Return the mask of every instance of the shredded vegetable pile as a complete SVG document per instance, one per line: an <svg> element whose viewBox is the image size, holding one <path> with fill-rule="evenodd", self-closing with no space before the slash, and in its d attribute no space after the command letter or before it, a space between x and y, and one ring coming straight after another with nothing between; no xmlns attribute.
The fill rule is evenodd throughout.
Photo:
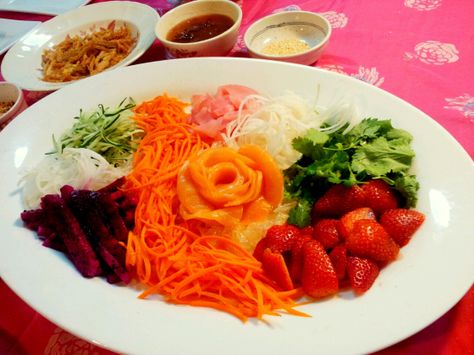
<svg viewBox="0 0 474 355"><path fill-rule="evenodd" d="M22 178L21 182L23 185L23 196L26 207L31 209L39 206L41 197L47 194L58 194L62 186L69 185L83 189L97 190L105 186L128 173L128 169L124 167L118 168L113 166L101 155L89 149L81 148L65 148L61 154L47 155L35 168L28 171Z"/></svg>
<svg viewBox="0 0 474 355"><path fill-rule="evenodd" d="M141 139L143 133L130 118L132 114L131 110L135 105L133 100L130 98L122 101L117 108L112 109L99 105L97 110L90 113L87 113L81 110L79 116L75 117L76 121L73 126L60 137L59 141L54 140L56 153L60 153L67 147L90 149L102 155L108 162L117 166L128 164Z"/></svg>
<svg viewBox="0 0 474 355"><path fill-rule="evenodd" d="M223 138L226 145L236 147L246 144L255 144L264 148L271 154L280 169L287 169L301 157L301 153L292 148L292 140L312 128L331 132L345 125L351 125L358 117L351 102L339 102L334 108L326 109L317 109L315 103L293 93L289 92L284 95L273 97L266 97L258 95L249 95L242 101L237 118L227 125ZM242 109L248 102L252 102L257 109L249 112Z"/></svg>
<svg viewBox="0 0 474 355"><path fill-rule="evenodd" d="M293 299L300 291L281 292L276 290L273 283L264 273L259 262L239 244L223 236L198 235L193 229L192 224L180 220L177 213L177 201L176 182L179 171L185 162L207 146L187 122L187 116L184 112L185 104L175 99L165 96L161 96L137 106L135 118L146 134L136 153L132 172L128 177L128 182L125 189L139 194L139 202L137 206L135 219L136 227L129 237L127 253L127 266L133 270L140 281L149 287L140 297L146 297L154 293L164 295L167 301L174 303L210 307L228 312L243 320L252 317L262 318L263 314L276 314L275 309L282 309L292 314L304 315L294 309L295 303Z"/></svg>
<svg viewBox="0 0 474 355"><path fill-rule="evenodd" d="M109 264L106 268L126 284L133 277L147 288L138 297L161 296L170 303L212 308L230 313L242 320L286 313L301 316L308 316L296 309L303 295L317 298L335 294L346 284L352 270L356 283L359 274L348 267L349 259L363 256L357 243L348 243L356 224L352 217L377 224L382 211L393 210L416 206L419 183L410 171L415 154L411 147L412 136L404 130L393 127L390 120L360 119L358 109L352 100L342 99L325 109L291 92L277 97L264 96L252 89L238 85L223 85L214 93L193 94L191 105L165 94L136 105L132 99L124 100L114 110L99 104L98 110L88 113L81 111L71 128L54 141L55 149L22 178L25 205L32 210L21 213L25 225L50 241L59 236L70 243L58 249L75 256L76 265L88 264L80 255L102 255ZM379 246L373 248L369 242L361 246L377 252L382 240L393 243L389 260L373 257L375 261L393 261L400 249L379 224ZM47 211L58 211L71 218L57 223L56 214ZM105 192L110 195L104 205L97 205L97 198ZM49 200L62 202L54 209L44 208ZM117 241L102 236L119 234ZM331 222L331 232L320 226ZM423 220L420 213L414 231ZM77 234L88 243L77 242ZM87 276L104 276L99 271ZM373 268L378 274L379 266L374 263ZM75 217L68 210L79 212ZM345 261L336 265L343 255Z"/></svg>

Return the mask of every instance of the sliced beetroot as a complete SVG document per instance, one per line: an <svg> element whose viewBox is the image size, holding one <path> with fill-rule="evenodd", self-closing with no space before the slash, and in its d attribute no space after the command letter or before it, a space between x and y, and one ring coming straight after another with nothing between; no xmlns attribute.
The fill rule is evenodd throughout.
<svg viewBox="0 0 474 355"><path fill-rule="evenodd" d="M100 275L102 272L99 261L92 247L82 229L78 221L75 217L72 212L61 197L57 195L46 195L43 199L44 206L51 209L56 212L56 229L61 237L67 250L67 255L82 275L88 278Z"/></svg>
<svg viewBox="0 0 474 355"><path fill-rule="evenodd" d="M98 245L98 251L103 260L112 270L120 279L123 283L127 284L131 281L131 277L123 263L120 260L122 257L120 256L117 257L118 254L122 254L115 248L109 248L109 249L100 243ZM125 248L121 247L123 251L123 258L124 260L125 254ZM115 250L112 252L108 249Z"/></svg>
<svg viewBox="0 0 474 355"><path fill-rule="evenodd" d="M86 231L91 243L96 251L100 256L103 263L107 266L104 270L107 276L107 269L116 274L124 283L130 282L130 276L126 270L125 261L125 250L124 246L120 245L117 237L111 234L104 221L101 217L101 213L100 209L103 207L100 203L96 195L101 195L101 193L84 190L77 190L72 192L68 200L70 206L77 216Z"/></svg>
<svg viewBox="0 0 474 355"><path fill-rule="evenodd" d="M43 241L43 245L64 252L84 277L103 275L109 283L123 282L128 283L132 279L125 266L126 249L125 245L128 238L128 231L133 228L134 220L134 212L137 203L136 199L117 189L124 183L125 179L121 178L97 192L88 190L76 190L70 186L66 185L61 188L61 195L47 195L43 196L39 209L21 212L21 217L26 227L35 231Z"/></svg>
<svg viewBox="0 0 474 355"><path fill-rule="evenodd" d="M98 190L98 192L105 193L110 193L114 192L121 186L122 186L125 181L125 177L121 177L113 181L113 182L106 186Z"/></svg>
<svg viewBox="0 0 474 355"><path fill-rule="evenodd" d="M37 231L41 224L44 219L44 214L43 210L39 209L34 210L24 211L23 211L20 216L26 227L34 231Z"/></svg>
<svg viewBox="0 0 474 355"><path fill-rule="evenodd" d="M127 241L128 237L128 230L126 225L120 214L117 203L111 198L110 194L102 193L98 192L96 193L92 193L93 197L96 201L96 205L100 205L102 208L102 212L105 218L113 230L113 235L119 240L123 242Z"/></svg>

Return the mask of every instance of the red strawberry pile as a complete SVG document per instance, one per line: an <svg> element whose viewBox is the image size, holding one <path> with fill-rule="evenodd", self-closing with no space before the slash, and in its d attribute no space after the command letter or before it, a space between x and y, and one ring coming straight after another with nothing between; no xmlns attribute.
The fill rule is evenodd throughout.
<svg viewBox="0 0 474 355"><path fill-rule="evenodd" d="M341 185L332 186L313 206L313 225L302 229L292 225L277 225L270 227L265 236L257 245L254 252L255 258L259 260L268 276L283 290L290 290L301 285L306 294L314 298L320 298L330 296L349 285L356 294L362 294L370 288L379 274L381 268L397 258L400 248L407 244L424 221L425 215L415 210L400 208L397 195L383 180L372 180L365 184L348 188Z"/></svg>

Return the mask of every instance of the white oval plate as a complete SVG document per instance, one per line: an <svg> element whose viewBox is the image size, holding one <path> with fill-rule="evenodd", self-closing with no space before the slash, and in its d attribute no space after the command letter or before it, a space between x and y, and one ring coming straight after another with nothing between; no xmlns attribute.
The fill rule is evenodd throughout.
<svg viewBox="0 0 474 355"><path fill-rule="evenodd" d="M2 74L6 81L12 82L24 89L34 91L49 91L56 90L73 82L54 83L43 81L41 67L43 50L51 48L65 39L67 35L76 35L89 30L95 25L95 28L106 25L114 20L120 25L126 24L138 38L136 45L129 55L120 62L105 71L128 65L140 57L151 45L155 41L154 29L159 17L158 13L151 7L140 3L125 1L112 1L84 6L53 18L41 24L15 44L4 57L1 68Z"/></svg>
<svg viewBox="0 0 474 355"><path fill-rule="evenodd" d="M159 353L212 354L242 354L367 353L388 346L413 334L433 322L457 302L472 284L474 265L473 251L474 169L471 159L452 137L433 120L414 107L386 92L350 77L308 67L268 61L230 58L198 58L156 62L123 68L80 81L48 96L25 111L0 133L0 229L0 275L20 297L47 318L74 334L94 343L122 353L145 354ZM19 171L38 162L51 147L51 134L58 135L72 124L73 118L81 108L90 109L99 104L114 105L129 95L139 102L165 92L185 98L194 93L213 92L217 86L229 83L247 85L265 94L278 95L289 89L306 96L314 95L316 83L321 85L320 104L328 104L333 97L343 93L357 98L368 116L392 119L395 126L406 129L414 135L413 147L417 154L415 169L421 185L418 208L427 215L426 221L409 245L402 249L400 258L384 269L372 288L362 297L354 298L349 291L338 297L301 307L312 318L303 318L292 316L268 317L269 324L252 320L244 324L228 314L208 309L167 304L157 299L137 300L138 291L130 287L114 286L99 278L84 280L63 255L42 246L33 233L23 228L19 217L22 207L18 185Z"/></svg>

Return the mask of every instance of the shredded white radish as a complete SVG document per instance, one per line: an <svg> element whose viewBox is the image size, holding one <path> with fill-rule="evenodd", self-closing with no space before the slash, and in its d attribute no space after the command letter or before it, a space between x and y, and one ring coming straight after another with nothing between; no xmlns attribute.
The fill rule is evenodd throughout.
<svg viewBox="0 0 474 355"><path fill-rule="evenodd" d="M330 133L348 124L347 132L359 119L357 108L351 101L341 100L328 108L318 107L312 102L289 91L284 95L272 98L252 94L242 101L237 118L228 124L225 132L222 136L225 143L229 146L235 148L245 144L256 144L268 151L275 160L279 168L283 170L288 168L300 158L301 154L292 148L292 139L305 134L307 130L313 128ZM249 100L256 103L257 110L244 115L242 109Z"/></svg>
<svg viewBox="0 0 474 355"><path fill-rule="evenodd" d="M49 194L60 193L60 188L65 185L70 185L77 189L84 189L97 190L107 185L117 179L129 173L130 167L126 166L118 168L110 164L99 154L91 150L83 148L65 148L61 154L46 155L42 161L34 168L27 172L20 181L23 186L23 197L26 208L31 209L38 208L42 196Z"/></svg>

